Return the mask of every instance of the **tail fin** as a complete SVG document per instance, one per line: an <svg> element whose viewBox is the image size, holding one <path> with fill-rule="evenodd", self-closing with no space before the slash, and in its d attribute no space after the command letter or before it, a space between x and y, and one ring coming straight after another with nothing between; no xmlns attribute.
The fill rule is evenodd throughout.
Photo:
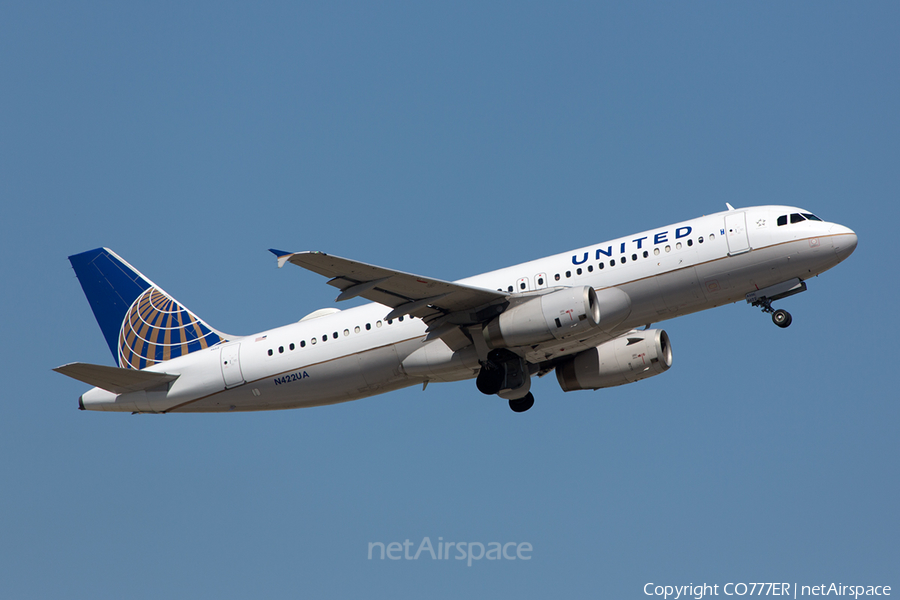
<svg viewBox="0 0 900 600"><path fill-rule="evenodd" d="M99 248L69 257L80 283L117 364L121 367L139 369L226 341L226 336L211 327L109 249Z"/></svg>

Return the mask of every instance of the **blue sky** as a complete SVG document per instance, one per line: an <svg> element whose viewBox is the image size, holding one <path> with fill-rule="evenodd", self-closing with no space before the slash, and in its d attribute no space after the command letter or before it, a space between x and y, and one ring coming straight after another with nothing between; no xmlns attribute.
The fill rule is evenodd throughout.
<svg viewBox="0 0 900 600"><path fill-rule="evenodd" d="M641 598L643 585L774 581L898 586L898 396L893 376L898 328L894 239L900 176L900 8L893 2L860 3L453 3L220 4L22 3L0 7L0 214L2 221L5 406L0 423L0 595L6 598L585 597ZM757 310L740 303L661 324L673 339L674 368L659 377L616 389L563 394L552 376L535 383L536 408L521 416L466 382L410 389L334 407L256 414L137 416L78 412L76 399L87 387L50 371L69 361L111 364L112 358L65 257L100 245L111 247L216 328L242 335L294 321L316 308L333 306L334 291L322 278L295 268L277 269L268 248L317 250L450 280L724 209L725 201L738 207L770 203L796 204L857 231L861 243L851 259L809 283L809 292L784 301L795 322L783 331ZM532 544L531 561L367 561L367 543L421 539Z"/></svg>

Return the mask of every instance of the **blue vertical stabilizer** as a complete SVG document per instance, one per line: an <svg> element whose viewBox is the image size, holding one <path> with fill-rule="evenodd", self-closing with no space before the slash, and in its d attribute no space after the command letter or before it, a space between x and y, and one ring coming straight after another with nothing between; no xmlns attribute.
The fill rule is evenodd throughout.
<svg viewBox="0 0 900 600"><path fill-rule="evenodd" d="M226 341L224 335L213 329L113 252L103 247L68 257L117 364L122 367L139 369Z"/></svg>

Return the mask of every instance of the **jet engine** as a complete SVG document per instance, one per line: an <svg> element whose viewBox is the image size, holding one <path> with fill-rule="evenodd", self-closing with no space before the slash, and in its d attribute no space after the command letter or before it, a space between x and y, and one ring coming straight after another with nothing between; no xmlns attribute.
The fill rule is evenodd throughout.
<svg viewBox="0 0 900 600"><path fill-rule="evenodd" d="M672 352L668 336L664 330L632 331L620 337L580 353L556 367L557 379L564 392L579 390L612 387L648 378L668 370L672 364Z"/></svg>
<svg viewBox="0 0 900 600"><path fill-rule="evenodd" d="M622 322L631 312L631 300L625 292L617 288L602 289L599 297L591 286L567 288L541 295L506 310L490 322L482 331L489 348L527 346L553 340L561 340L574 337L588 337L595 329L609 329Z"/></svg>

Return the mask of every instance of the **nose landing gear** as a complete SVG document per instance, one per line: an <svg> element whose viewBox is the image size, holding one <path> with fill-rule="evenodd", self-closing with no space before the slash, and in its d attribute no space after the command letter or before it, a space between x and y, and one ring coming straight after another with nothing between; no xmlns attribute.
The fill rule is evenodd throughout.
<svg viewBox="0 0 900 600"><path fill-rule="evenodd" d="M807 289L806 283L802 281L798 278L747 294L746 298L747 302L756 307L761 307L763 312L771 314L773 323L781 328L787 328L792 322L792 316L786 311L782 309L777 310L773 309L771 305L773 301L782 299L802 292Z"/></svg>
<svg viewBox="0 0 900 600"><path fill-rule="evenodd" d="M789 312L782 309L773 311L772 318L774 324L782 328L787 328L792 322L792 317Z"/></svg>
<svg viewBox="0 0 900 600"><path fill-rule="evenodd" d="M790 313L783 309L776 310L772 308L770 298L762 297L751 303L753 306L762 307L762 312L771 314L773 323L780 328L786 328L792 324L792 317Z"/></svg>

